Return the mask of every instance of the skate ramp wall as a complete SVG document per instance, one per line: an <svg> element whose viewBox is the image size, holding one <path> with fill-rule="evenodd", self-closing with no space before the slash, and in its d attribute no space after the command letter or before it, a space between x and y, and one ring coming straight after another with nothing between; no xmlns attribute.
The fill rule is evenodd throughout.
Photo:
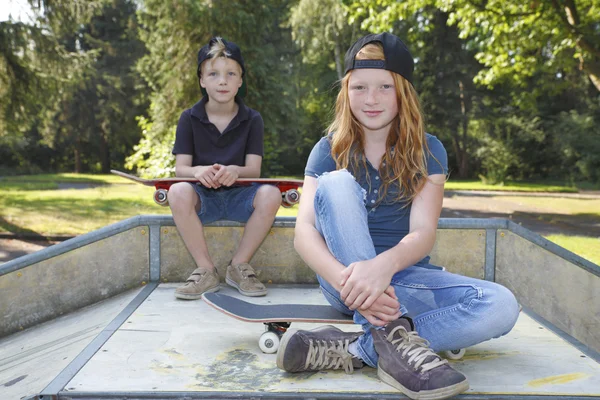
<svg viewBox="0 0 600 400"><path fill-rule="evenodd" d="M137 216L0 265L0 337L5 336L151 282L183 282L194 268L194 264L179 235L170 216ZM513 291L521 304L595 351L600 351L600 337L596 328L600 323L600 267L507 220L491 219L439 219L436 245L431 253L431 264L447 267L450 272L501 283ZM304 263L293 248L295 217L278 218L251 262L263 282L281 284L316 284L316 276ZM243 232L243 224L221 220L205 228L210 253L222 278Z"/></svg>

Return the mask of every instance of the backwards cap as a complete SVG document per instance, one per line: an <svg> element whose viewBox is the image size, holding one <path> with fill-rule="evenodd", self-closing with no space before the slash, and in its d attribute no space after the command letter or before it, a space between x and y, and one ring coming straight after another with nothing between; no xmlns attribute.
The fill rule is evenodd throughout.
<svg viewBox="0 0 600 400"><path fill-rule="evenodd" d="M414 62L413 58L405 44L396 36L389 33L385 32L380 34L370 34L356 41L347 52L345 56L345 74L354 69L372 68L377 69L385 69L399 74L412 84L412 80L414 67ZM366 44L377 42L381 44L383 48L385 60L356 60L356 55Z"/></svg>
<svg viewBox="0 0 600 400"><path fill-rule="evenodd" d="M210 39L209 43L201 48L198 53L197 60L197 76L200 77L201 73L201 64L207 60L213 58L209 53L213 45L219 40L224 44L226 49L225 56L237 62L240 66L242 70L242 79L245 75L245 67L240 48L235 43L226 41L225 39L218 37L214 37ZM238 91L237 96L244 97L247 93L247 89L245 79L243 79L242 85ZM207 96L206 90L202 87L201 89L203 96Z"/></svg>

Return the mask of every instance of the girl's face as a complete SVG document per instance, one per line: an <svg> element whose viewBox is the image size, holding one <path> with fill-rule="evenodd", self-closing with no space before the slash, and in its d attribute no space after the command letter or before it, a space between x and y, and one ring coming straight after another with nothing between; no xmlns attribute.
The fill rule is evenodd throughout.
<svg viewBox="0 0 600 400"><path fill-rule="evenodd" d="M391 72L383 69L356 69L351 72L348 87L348 91L351 110L353 114L363 127L365 133L389 133L390 125L398 113L398 102L395 85Z"/></svg>
<svg viewBox="0 0 600 400"><path fill-rule="evenodd" d="M241 69L240 65L234 60L224 57L218 57L216 58L207 60L202 66L202 70L200 82L202 87L205 89L211 101L215 101L219 103L227 103L233 100L242 84Z"/></svg>

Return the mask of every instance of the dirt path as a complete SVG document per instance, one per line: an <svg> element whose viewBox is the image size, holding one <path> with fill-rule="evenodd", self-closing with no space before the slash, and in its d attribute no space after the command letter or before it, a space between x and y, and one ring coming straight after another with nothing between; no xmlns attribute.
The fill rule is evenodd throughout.
<svg viewBox="0 0 600 400"><path fill-rule="evenodd" d="M0 264L7 262L18 257L38 251L58 242L36 241L32 240L4 239L0 239Z"/></svg>
<svg viewBox="0 0 600 400"><path fill-rule="evenodd" d="M500 193L446 191L444 199L442 217L451 218L499 218L508 219L528 229L541 235L559 234L595 237L600 237L600 218L592 215L581 214L577 215L553 213L547 211L552 208L547 204L556 198L564 197L594 200L600 199L600 195L595 193L558 195L558 194L542 195L544 194ZM538 204L530 204L519 201L522 197L527 197L539 199Z"/></svg>
<svg viewBox="0 0 600 400"><path fill-rule="evenodd" d="M508 219L528 229L541 235L558 234L600 237L600 218L584 215L573 215L548 213L545 205L554 198L565 197L575 198L600 199L600 193L572 194L532 194L497 192L446 191L443 206L442 217L449 218L497 218ZM48 242L32 240L0 239L0 264L16 258L42 249L58 242ZM525 204L519 201L519 197L532 197L539 198L538 205Z"/></svg>

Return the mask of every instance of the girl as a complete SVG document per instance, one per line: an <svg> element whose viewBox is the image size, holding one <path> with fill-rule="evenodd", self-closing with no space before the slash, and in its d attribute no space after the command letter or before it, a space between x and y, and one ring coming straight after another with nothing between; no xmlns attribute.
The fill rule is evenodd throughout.
<svg viewBox="0 0 600 400"><path fill-rule="evenodd" d="M464 375L452 368L434 352L462 348L508 333L516 323L519 307L512 293L498 284L453 274L429 264L428 254L434 245L447 171L447 155L441 141L425 132L419 100L412 83L414 61L405 44L395 35L385 33L368 35L359 40L348 50L345 60L346 71L336 103L335 118L328 130L329 134L315 145L308 160L295 233L295 248L306 263L317 273L323 294L334 308L354 316L354 321L362 326L363 333L347 333L329 325L310 331L289 330L282 339L276 361L280 368L290 372L342 368L349 372L365 364L378 369L378 376L410 397L434 399L450 397L469 389Z"/></svg>

